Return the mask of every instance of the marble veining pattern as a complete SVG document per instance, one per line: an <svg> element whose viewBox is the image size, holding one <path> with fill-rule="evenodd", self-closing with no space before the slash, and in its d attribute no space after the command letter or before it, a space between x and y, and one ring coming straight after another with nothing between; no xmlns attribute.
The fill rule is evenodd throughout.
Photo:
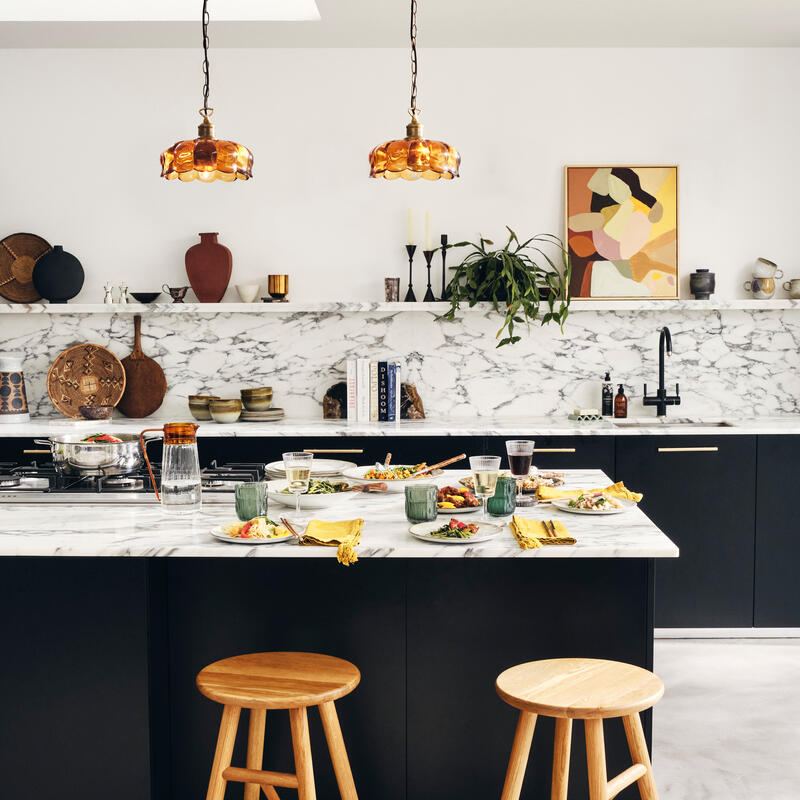
<svg viewBox="0 0 800 800"><path fill-rule="evenodd" d="M679 381L683 400L680 415L774 415L800 412L800 316L793 310L724 309L696 314L666 307L663 311L582 311L569 316L563 337L557 327L533 327L518 345L495 349L495 337L501 320L487 308L464 309L455 322L436 322L434 311L337 312L333 303L329 312L289 310L264 314L221 313L214 315L148 313L143 319L143 349L165 368L169 390L160 414L166 416L185 415L187 395L207 391L234 398L242 385L272 385L276 404L286 409L289 417L310 419L321 416L321 399L330 385L343 378L343 360L360 357L395 359L405 363L404 379L416 384L431 418L454 420L480 417L563 416L576 406L599 406L599 384L605 369L611 369L613 381L626 384L631 414L646 413L641 405L642 383L656 387L658 328L667 324L673 332L674 354L667 364L667 387ZM53 413L45 387L46 372L59 352L76 343L87 341L105 345L122 358L132 349L133 325L128 314L20 314L0 317L2 350L22 352L29 400L33 414Z"/></svg>
<svg viewBox="0 0 800 800"><path fill-rule="evenodd" d="M216 540L209 533L211 528L235 519L232 497L229 506L208 505L203 513L187 517L165 516L153 500L153 506L94 506L80 505L1 506L0 556L208 557L307 558L335 558L336 548L297 545L295 541L250 546ZM526 516L539 519L561 519L578 542L573 546L553 546L521 551L507 525L508 518L493 520L503 524L503 531L495 539L469 547L424 542L410 536L404 514L403 493L357 496L340 506L314 513L317 518L329 520L363 518L365 522L358 558L406 557L411 558L588 558L677 557L678 547L638 509L622 514L599 518L564 513L547 505L519 511ZM571 470L566 475L568 488L592 488L608 485L609 479L599 470ZM270 517L285 516L302 524L312 518L308 511L297 516L292 509L270 504ZM453 469L435 481L440 485L452 484L467 472ZM56 517L58 523L48 528Z"/></svg>

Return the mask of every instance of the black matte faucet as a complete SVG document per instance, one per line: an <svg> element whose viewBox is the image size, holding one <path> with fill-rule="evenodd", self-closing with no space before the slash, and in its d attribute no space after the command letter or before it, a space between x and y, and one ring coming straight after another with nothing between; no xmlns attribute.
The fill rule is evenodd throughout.
<svg viewBox="0 0 800 800"><path fill-rule="evenodd" d="M647 384L644 384L644 390L643 405L648 406L655 405L657 409L657 416L661 417L666 416L667 405L680 405L679 386L676 382L676 392L674 396L668 396L665 386L665 354L672 356L672 342L670 330L666 326L661 329L659 343L659 387L655 396L647 397Z"/></svg>

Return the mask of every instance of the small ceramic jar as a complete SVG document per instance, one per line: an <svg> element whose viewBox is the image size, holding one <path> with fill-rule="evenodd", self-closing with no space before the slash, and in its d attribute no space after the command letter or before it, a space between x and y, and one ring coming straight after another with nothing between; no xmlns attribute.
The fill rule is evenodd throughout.
<svg viewBox="0 0 800 800"><path fill-rule="evenodd" d="M212 419L218 423L233 423L239 420L242 410L242 402L238 399L214 399L209 404L209 408Z"/></svg>
<svg viewBox="0 0 800 800"><path fill-rule="evenodd" d="M215 396L201 395L191 395L188 400L190 413L198 421L209 421L212 419L209 407L210 402L219 398Z"/></svg>
<svg viewBox="0 0 800 800"><path fill-rule="evenodd" d="M700 300L707 300L715 290L715 273L709 271L709 269L700 268L690 274L690 290L695 299Z"/></svg>

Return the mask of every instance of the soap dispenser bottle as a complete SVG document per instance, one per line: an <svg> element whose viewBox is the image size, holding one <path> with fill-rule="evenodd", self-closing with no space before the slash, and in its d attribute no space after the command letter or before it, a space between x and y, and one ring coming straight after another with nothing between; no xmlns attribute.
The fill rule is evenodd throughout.
<svg viewBox="0 0 800 800"><path fill-rule="evenodd" d="M603 416L613 416L613 387L611 380L610 372L607 370L602 386L602 400L601 407Z"/></svg>
<svg viewBox="0 0 800 800"><path fill-rule="evenodd" d="M627 418L628 400L624 392L624 386L620 383L618 390L618 392L614 400L614 418Z"/></svg>

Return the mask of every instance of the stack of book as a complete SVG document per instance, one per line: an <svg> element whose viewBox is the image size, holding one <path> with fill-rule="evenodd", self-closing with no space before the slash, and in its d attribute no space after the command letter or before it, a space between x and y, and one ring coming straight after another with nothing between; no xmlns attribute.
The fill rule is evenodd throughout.
<svg viewBox="0 0 800 800"><path fill-rule="evenodd" d="M387 361L374 361L367 359L352 359L347 361L347 419L362 422L376 421L381 422L393 422L400 419L400 395L401 389L400 366L397 362Z"/></svg>

